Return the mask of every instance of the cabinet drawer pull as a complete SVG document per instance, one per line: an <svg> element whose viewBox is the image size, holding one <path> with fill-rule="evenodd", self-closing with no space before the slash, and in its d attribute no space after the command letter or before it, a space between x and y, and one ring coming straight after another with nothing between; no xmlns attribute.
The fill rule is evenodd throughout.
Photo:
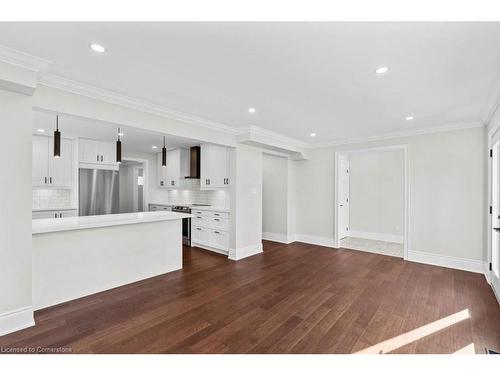
<svg viewBox="0 0 500 375"><path fill-rule="evenodd" d="M214 216L220 216L220 214L218 213L214 213Z"/></svg>
<svg viewBox="0 0 500 375"><path fill-rule="evenodd" d="M202 219L202 217L200 216L195 217L198 219Z"/></svg>
<svg viewBox="0 0 500 375"><path fill-rule="evenodd" d="M201 228L198 227L195 229L199 230L203 230Z"/></svg>
<svg viewBox="0 0 500 375"><path fill-rule="evenodd" d="M220 232L216 231L213 232L216 234L220 234Z"/></svg>

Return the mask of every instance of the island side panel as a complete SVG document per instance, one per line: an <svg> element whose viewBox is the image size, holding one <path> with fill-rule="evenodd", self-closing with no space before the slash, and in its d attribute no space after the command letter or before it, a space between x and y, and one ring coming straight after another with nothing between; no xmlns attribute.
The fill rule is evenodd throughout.
<svg viewBox="0 0 500 375"><path fill-rule="evenodd" d="M39 234L33 235L33 308L39 309L158 275L177 270L182 268L182 230L181 219L175 220L97 228Z"/></svg>

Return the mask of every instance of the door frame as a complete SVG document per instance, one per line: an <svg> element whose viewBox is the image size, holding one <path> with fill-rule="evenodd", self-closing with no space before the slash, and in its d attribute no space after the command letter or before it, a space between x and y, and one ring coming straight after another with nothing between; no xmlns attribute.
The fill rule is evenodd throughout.
<svg viewBox="0 0 500 375"><path fill-rule="evenodd" d="M122 160L127 161L132 161L140 163L142 163L143 175L144 182L143 189L143 204L144 212L147 212L149 208L149 161L148 159L136 158L124 156L123 155Z"/></svg>
<svg viewBox="0 0 500 375"><path fill-rule="evenodd" d="M485 277L488 283L491 287L499 304L500 304L500 285L494 285L493 280L493 271L489 271L489 265L492 261L492 245L491 236L492 220L492 216L489 212L489 207L493 205L492 176L492 167L493 169L492 159L489 155L490 151L493 147L493 139L497 132L500 132L500 127L495 127L495 128L488 130L488 139L487 160L488 158L487 167L487 186L488 206L485 211L487 216L486 236L487 240L487 257L483 264L483 269Z"/></svg>
<svg viewBox="0 0 500 375"><path fill-rule="evenodd" d="M410 210L409 197L409 171L408 148L408 144L397 144L393 145L376 147L362 147L335 151L334 168L334 229L334 248L340 248L339 227L339 212L338 208L339 196L339 180L338 176L339 168L339 160L341 155L346 155L354 153L376 151L399 150L403 150L404 164L403 173L404 177L403 190L404 199L403 210L404 223L403 238L404 251L403 254L403 259L408 261L408 248L410 232L409 229L409 214Z"/></svg>

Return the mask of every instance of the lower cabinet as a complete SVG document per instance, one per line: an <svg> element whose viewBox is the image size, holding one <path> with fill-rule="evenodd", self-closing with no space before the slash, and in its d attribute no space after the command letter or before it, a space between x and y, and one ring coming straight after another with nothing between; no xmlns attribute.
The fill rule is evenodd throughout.
<svg viewBox="0 0 500 375"><path fill-rule="evenodd" d="M191 241L192 245L224 254L228 254L229 250L229 213L225 212L198 210L192 210L193 217L191 221Z"/></svg>
<svg viewBox="0 0 500 375"><path fill-rule="evenodd" d="M52 218L52 219L56 218L73 217L78 216L78 214L77 210L71 209L73 210L57 210L37 211L33 211L32 214L32 219L41 219Z"/></svg>

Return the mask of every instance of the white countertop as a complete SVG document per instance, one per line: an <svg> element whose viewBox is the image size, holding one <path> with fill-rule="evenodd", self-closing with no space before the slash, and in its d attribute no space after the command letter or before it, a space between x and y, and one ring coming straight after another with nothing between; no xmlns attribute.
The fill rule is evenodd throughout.
<svg viewBox="0 0 500 375"><path fill-rule="evenodd" d="M42 207L38 207L36 208L32 208L32 212L51 211L63 211L74 210L78 210L78 208L76 207L46 207L40 208Z"/></svg>
<svg viewBox="0 0 500 375"><path fill-rule="evenodd" d="M131 213L104 215L87 216L47 219L36 219L32 220L32 234L36 234L65 231L104 227L145 223L151 222L175 220L192 217L193 215L167 211L159 211L155 212L149 212Z"/></svg>

